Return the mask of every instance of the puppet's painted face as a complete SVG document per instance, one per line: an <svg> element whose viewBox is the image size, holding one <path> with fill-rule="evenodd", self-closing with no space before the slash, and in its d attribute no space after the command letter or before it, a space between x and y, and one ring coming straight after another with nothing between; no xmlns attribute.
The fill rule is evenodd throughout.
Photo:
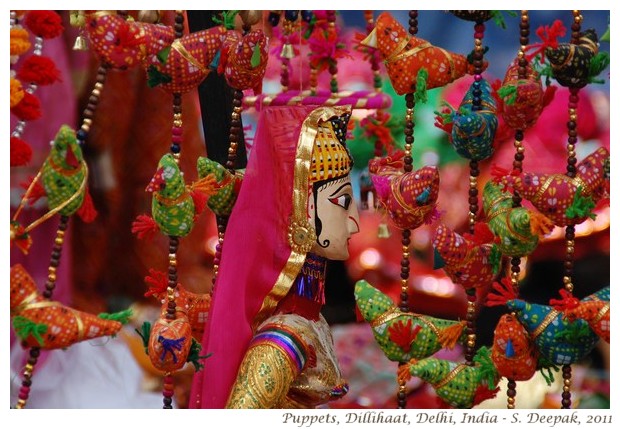
<svg viewBox="0 0 620 429"><path fill-rule="evenodd" d="M353 198L353 191L349 175L341 178L315 184L309 200L309 208L310 222L314 224L316 230L317 240L311 252L332 260L346 260L349 256L348 241L351 236L359 231L359 218L357 206Z"/></svg>

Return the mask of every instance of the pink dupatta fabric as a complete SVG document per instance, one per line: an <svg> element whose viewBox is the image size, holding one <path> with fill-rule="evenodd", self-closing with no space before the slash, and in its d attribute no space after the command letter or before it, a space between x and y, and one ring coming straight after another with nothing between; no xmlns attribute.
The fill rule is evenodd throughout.
<svg viewBox="0 0 620 429"><path fill-rule="evenodd" d="M212 353L211 357L205 360L205 367L195 375L190 398L190 408L221 408L225 406L239 367L253 334L252 327L267 295L271 292L291 253L287 237L289 223L292 211L292 199L296 150L303 122L317 106L285 106L264 108L261 112L254 143L238 199L230 217L225 236L220 267L209 316L202 343L202 354Z"/></svg>

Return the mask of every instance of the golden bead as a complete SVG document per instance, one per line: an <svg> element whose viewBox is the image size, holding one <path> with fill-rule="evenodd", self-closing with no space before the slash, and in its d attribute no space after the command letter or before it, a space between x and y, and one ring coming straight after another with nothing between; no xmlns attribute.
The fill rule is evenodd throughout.
<svg viewBox="0 0 620 429"><path fill-rule="evenodd" d="M90 127L92 124L92 120L89 118L85 118L83 121L83 125Z"/></svg>
<svg viewBox="0 0 620 429"><path fill-rule="evenodd" d="M573 288L574 288L572 283L569 283L565 285L565 289L570 292L572 293L573 292Z"/></svg>
<svg viewBox="0 0 620 429"><path fill-rule="evenodd" d="M94 86L93 93L94 94L96 90L101 91L102 87L103 89L103 84L100 82L96 82ZM99 93L100 94L95 94L97 95L101 94Z"/></svg>
<svg viewBox="0 0 620 429"><path fill-rule="evenodd" d="M25 407L26 403L26 401L22 399L20 399L17 401L16 408L19 409L23 409Z"/></svg>
<svg viewBox="0 0 620 429"><path fill-rule="evenodd" d="M510 404L510 402L507 406L507 409L515 409L515 405L514 404Z"/></svg>
<svg viewBox="0 0 620 429"><path fill-rule="evenodd" d="M101 94L99 89L96 88L92 90L91 94L97 97L101 96L99 95Z"/></svg>
<svg viewBox="0 0 620 429"><path fill-rule="evenodd" d="M231 142L230 145L231 148L233 149L237 149L238 145L239 144L235 142Z"/></svg>
<svg viewBox="0 0 620 429"><path fill-rule="evenodd" d="M577 119L577 115L575 114L571 114L569 117L571 121L576 121Z"/></svg>
<svg viewBox="0 0 620 429"><path fill-rule="evenodd" d="M65 238L60 237L56 237L54 243L55 241L55 244L59 246L63 245L64 239Z"/></svg>
<svg viewBox="0 0 620 429"><path fill-rule="evenodd" d="M475 342L476 338L476 335L474 334L468 334L467 337L468 341L470 341Z"/></svg>
<svg viewBox="0 0 620 429"><path fill-rule="evenodd" d="M571 282L571 277L567 276L564 276L563 279L563 283L566 284Z"/></svg>
<svg viewBox="0 0 620 429"><path fill-rule="evenodd" d="M525 149L523 146L518 146L516 149L517 153L524 153Z"/></svg>
<svg viewBox="0 0 620 429"><path fill-rule="evenodd" d="M467 345L470 349L471 348L475 347L475 341L467 341Z"/></svg>
<svg viewBox="0 0 620 429"><path fill-rule="evenodd" d="M85 133L89 133L90 129L91 128L87 125L83 124L81 127L81 128Z"/></svg>
<svg viewBox="0 0 620 429"><path fill-rule="evenodd" d="M566 247L567 254L573 254L574 252L574 246L567 246L567 249Z"/></svg>
<svg viewBox="0 0 620 429"><path fill-rule="evenodd" d="M48 273L56 273L56 267L50 266L48 268Z"/></svg>
<svg viewBox="0 0 620 429"><path fill-rule="evenodd" d="M230 154L234 154L236 153L236 149L231 147L228 148L228 153Z"/></svg>
<svg viewBox="0 0 620 429"><path fill-rule="evenodd" d="M568 156L572 158L576 157L576 152L573 150L569 150L568 152Z"/></svg>
<svg viewBox="0 0 620 429"><path fill-rule="evenodd" d="M182 126L182 120L174 120L173 123L174 126L178 128L181 128Z"/></svg>
<svg viewBox="0 0 620 429"><path fill-rule="evenodd" d="M27 363L24 368L24 373L27 374L31 374L34 368L32 364L28 363Z"/></svg>
<svg viewBox="0 0 620 429"><path fill-rule="evenodd" d="M181 155L180 153L173 153L172 155L176 163L179 164L180 159Z"/></svg>
<svg viewBox="0 0 620 429"><path fill-rule="evenodd" d="M564 386L566 386L570 387L572 382L572 380L570 379L564 379Z"/></svg>
<svg viewBox="0 0 620 429"><path fill-rule="evenodd" d="M508 403L514 405L515 403L515 398L513 397L508 397L507 400Z"/></svg>
<svg viewBox="0 0 620 429"><path fill-rule="evenodd" d="M52 282L52 283L56 281L56 277L57 278L55 273L49 273L48 276L48 281Z"/></svg>
<svg viewBox="0 0 620 429"><path fill-rule="evenodd" d="M234 112L231 114L231 118L234 120L238 120L240 118L240 114L237 112L232 111Z"/></svg>
<svg viewBox="0 0 620 429"><path fill-rule="evenodd" d="M519 51L518 53L518 57L521 58L525 56L525 53L523 51Z"/></svg>

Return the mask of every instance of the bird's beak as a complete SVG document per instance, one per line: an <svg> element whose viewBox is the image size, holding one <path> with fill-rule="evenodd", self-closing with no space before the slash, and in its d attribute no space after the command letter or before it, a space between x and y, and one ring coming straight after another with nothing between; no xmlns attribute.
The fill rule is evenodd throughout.
<svg viewBox="0 0 620 429"><path fill-rule="evenodd" d="M374 28L368 36L359 43L362 45L367 46L373 48L377 48L377 43L376 28Z"/></svg>

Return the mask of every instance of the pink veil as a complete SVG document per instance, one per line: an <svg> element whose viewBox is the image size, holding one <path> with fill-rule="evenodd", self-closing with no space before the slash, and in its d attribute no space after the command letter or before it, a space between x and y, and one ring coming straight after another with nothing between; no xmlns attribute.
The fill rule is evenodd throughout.
<svg viewBox="0 0 620 429"><path fill-rule="evenodd" d="M210 311L202 343L202 354L212 353L211 357L205 360L205 367L195 375L190 398L190 408L224 408L238 369L253 334L252 325L258 323L257 313L261 312L261 319L267 317L291 286L273 294L294 253L288 241L288 233L293 207L293 194L296 167L296 153L302 125L307 131L309 121L304 122L314 109L318 111L313 114L315 121L328 119L346 112L342 108L318 108L314 106L284 106L280 107L268 107L261 111L254 143L239 196L229 220L222 251L222 256ZM287 274L291 282L299 272L302 264L297 264ZM309 158L305 170L309 170Z"/></svg>

